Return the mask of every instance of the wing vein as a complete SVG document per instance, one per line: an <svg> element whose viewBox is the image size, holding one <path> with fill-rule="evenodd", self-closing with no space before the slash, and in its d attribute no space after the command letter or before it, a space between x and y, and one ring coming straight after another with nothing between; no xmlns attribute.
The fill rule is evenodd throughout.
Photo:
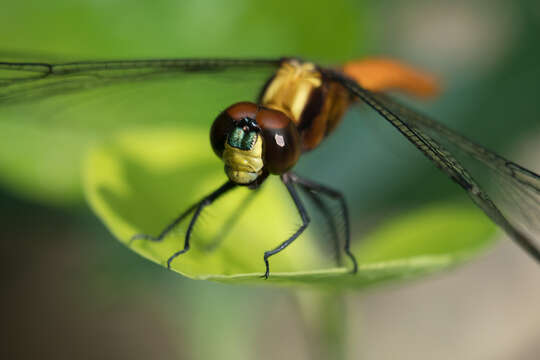
<svg viewBox="0 0 540 360"><path fill-rule="evenodd" d="M520 184L509 188L509 193L518 192L527 194L527 189L537 194L540 188L539 183L539 176L533 172L494 153L456 133L448 128L403 106L383 95L373 93L363 88L353 80L336 71L326 69L325 76L331 80L339 82L343 86L354 96L365 103L383 117L414 145L440 169L453 180L464 188L471 199L492 221L498 225L519 245L540 264L540 249L529 236L519 229L516 222L507 218L488 194L478 183L464 166L438 141L422 130L428 129L438 136L453 144L473 158L485 165L506 180L511 179L513 184ZM522 222L531 221L523 208L524 204L514 198L514 205ZM540 212L533 204L532 208L536 213Z"/></svg>

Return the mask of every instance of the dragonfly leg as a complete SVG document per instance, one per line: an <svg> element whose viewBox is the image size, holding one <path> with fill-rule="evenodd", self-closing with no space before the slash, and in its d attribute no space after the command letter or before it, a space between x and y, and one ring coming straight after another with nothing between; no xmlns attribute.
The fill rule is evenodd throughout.
<svg viewBox="0 0 540 360"><path fill-rule="evenodd" d="M307 227L310 221L310 219L300 199L288 172L280 176L293 200L301 218L302 224L294 234L274 249L265 252L263 258L265 263L266 269L265 273L262 277L268 280L269 274L269 265L268 258L273 255L281 251L291 244Z"/></svg>
<svg viewBox="0 0 540 360"><path fill-rule="evenodd" d="M211 204L218 198L236 186L236 184L229 180L224 184L216 190L202 199L197 205L193 216L190 222L186 232L184 244L183 248L172 255L167 261L167 268L170 269L171 263L175 258L189 250L190 246L189 242L192 231L197 220L203 209L207 206Z"/></svg>
<svg viewBox="0 0 540 360"><path fill-rule="evenodd" d="M289 175L292 182L308 189L311 191L319 192L325 194L330 197L338 200L342 208L344 218L345 222L345 239L344 250L347 256L349 257L353 264L353 268L352 273L356 273L358 269L357 261L355 257L350 250L350 225L348 208L344 197L342 193L333 189L328 187L300 177L295 174L291 173Z"/></svg>
<svg viewBox="0 0 540 360"><path fill-rule="evenodd" d="M340 241L338 231L335 220L333 216L331 211L324 201L320 198L320 193L313 189L308 187L301 183L299 183L300 187L311 200L319 210L324 216L326 218L327 224L330 230L334 249L334 252L336 256L336 261L338 266L342 266L342 256L340 246Z"/></svg>
<svg viewBox="0 0 540 360"><path fill-rule="evenodd" d="M187 230L185 238L184 248L174 254L168 259L167 264L169 269L171 261L178 256L186 252L189 248L189 239L194 226L197 219L204 207L211 204L215 200L229 190L235 187L235 183L228 181L210 194L206 196L200 201L192 205L162 230L158 236L154 236L145 234L135 234L129 241L130 245L134 240L141 239L158 242L163 240L169 232L173 230L186 216L195 211Z"/></svg>

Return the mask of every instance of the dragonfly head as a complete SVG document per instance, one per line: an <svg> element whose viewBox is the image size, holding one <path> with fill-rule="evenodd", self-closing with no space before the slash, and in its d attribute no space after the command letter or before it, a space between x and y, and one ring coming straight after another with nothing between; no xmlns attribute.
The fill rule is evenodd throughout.
<svg viewBox="0 0 540 360"><path fill-rule="evenodd" d="M290 169L296 162L300 154L300 139L295 125L286 115L279 111L265 108L249 102L242 102L230 106L217 117L212 126L210 134L211 143L214 151L225 163L225 171L230 180L240 185L248 185L254 182L264 173L281 174Z"/></svg>

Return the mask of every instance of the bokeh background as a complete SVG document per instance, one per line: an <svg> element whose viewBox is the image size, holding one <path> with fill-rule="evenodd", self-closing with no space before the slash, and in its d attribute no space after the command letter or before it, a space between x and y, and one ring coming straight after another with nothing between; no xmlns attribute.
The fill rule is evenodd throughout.
<svg viewBox="0 0 540 360"><path fill-rule="evenodd" d="M130 126L130 119L118 118L117 124L79 120L67 133L62 131L80 105L68 103L60 121L50 121L57 113L43 114L43 122L24 121L24 107L0 111L0 164L3 283L1 312L4 322L1 351L3 358L129 358L231 359L316 358L321 334L308 330L301 297L286 289L234 286L188 280L140 258L113 238L86 205L80 185L81 153L112 129ZM159 1L140 3L120 1L54 1L2 3L0 49L3 58L35 57L60 60L225 56L271 56L296 55L329 64L369 55L383 55L402 59L439 75L446 89L438 101L412 104L537 172L540 164L540 106L537 100L540 89L540 5L534 0L506 1L295 1L254 2L246 0L223 1ZM479 258L455 270L410 283L402 283L345 295L347 358L386 359L538 359L540 330L540 274L535 264L502 234L501 241ZM355 110L321 149L309 155L298 165L298 172L343 189L350 203L355 225L352 231L361 232L366 212L403 211L414 206L452 199L465 200L465 196L403 140L374 121L359 121L372 115ZM50 164L53 159L58 166L44 169L39 164ZM110 101L97 95L94 104Z"/></svg>

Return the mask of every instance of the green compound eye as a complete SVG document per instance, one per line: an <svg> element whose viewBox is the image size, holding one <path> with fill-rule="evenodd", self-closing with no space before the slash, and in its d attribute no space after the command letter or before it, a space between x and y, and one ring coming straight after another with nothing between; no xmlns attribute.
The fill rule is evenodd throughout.
<svg viewBox="0 0 540 360"><path fill-rule="evenodd" d="M241 128L234 128L231 132L228 139L228 144L233 147L237 148L241 150L251 150L255 142L256 138L256 131L245 131Z"/></svg>

